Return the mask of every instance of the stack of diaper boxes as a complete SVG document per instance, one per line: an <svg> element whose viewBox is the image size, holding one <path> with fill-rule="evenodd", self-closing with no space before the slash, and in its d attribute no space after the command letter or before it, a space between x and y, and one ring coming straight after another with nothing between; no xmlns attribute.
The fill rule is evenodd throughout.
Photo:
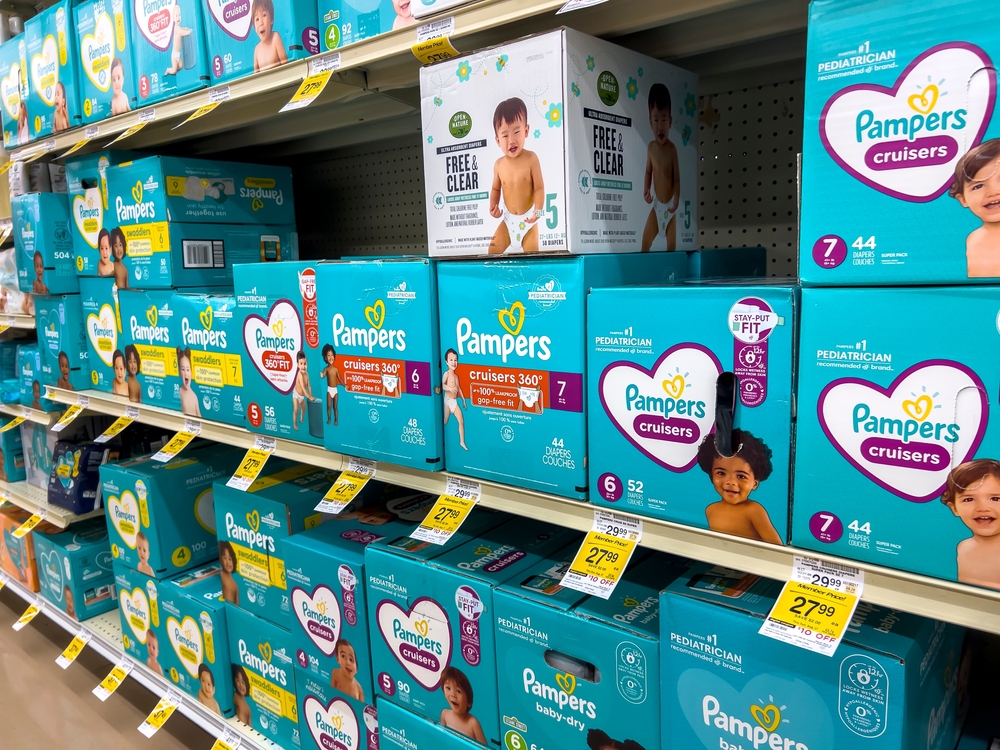
<svg viewBox="0 0 1000 750"><path fill-rule="evenodd" d="M38 535L34 539L40 590L44 598L71 617L81 621L118 607L112 563L112 559L106 518L100 517L77 523L59 533Z"/></svg>

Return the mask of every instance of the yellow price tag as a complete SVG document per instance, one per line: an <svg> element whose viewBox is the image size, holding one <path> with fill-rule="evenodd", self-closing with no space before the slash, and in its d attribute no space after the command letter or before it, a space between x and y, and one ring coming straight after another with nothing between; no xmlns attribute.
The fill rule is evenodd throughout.
<svg viewBox="0 0 1000 750"><path fill-rule="evenodd" d="M162 462L167 462L173 458L178 454L196 437L200 434L201 428L200 422L195 422L191 420L185 420L185 429L177 432L160 451L153 455L151 459Z"/></svg>
<svg viewBox="0 0 1000 750"><path fill-rule="evenodd" d="M39 600L29 606L17 621L11 626L15 631L19 631L29 623L42 609L43 605L41 601Z"/></svg>
<svg viewBox="0 0 1000 750"><path fill-rule="evenodd" d="M143 120L130 127L120 134L112 141L105 145L105 149L114 144L131 136L143 129L148 123L153 121L153 118L148 118ZM143 113L140 113L141 118Z"/></svg>
<svg viewBox="0 0 1000 750"><path fill-rule="evenodd" d="M34 514L27 519L21 526L14 530L12 534L13 538L21 539L33 530L44 518L46 514L45 509L41 508Z"/></svg>
<svg viewBox="0 0 1000 750"><path fill-rule="evenodd" d="M197 109L183 121L171 129L175 130L187 123L200 118L214 111L222 102L220 101L216 101L202 106Z"/></svg>
<svg viewBox="0 0 1000 750"><path fill-rule="evenodd" d="M224 731L223 735L217 739L211 750L238 750L242 742L242 738L236 730L228 727Z"/></svg>
<svg viewBox="0 0 1000 750"><path fill-rule="evenodd" d="M141 733L148 738L157 732L170 717L174 713L180 702L180 697L174 694L172 690L167 696L162 697L151 713L138 728Z"/></svg>
<svg viewBox="0 0 1000 750"><path fill-rule="evenodd" d="M304 78L296 92L286 105L279 110L281 112L293 110L308 106L322 93L329 81L334 71L328 70L310 75Z"/></svg>
<svg viewBox="0 0 1000 750"><path fill-rule="evenodd" d="M327 492L322 500L315 508L316 512L338 514L353 501L371 479L371 475L354 471L347 470L342 472Z"/></svg>
<svg viewBox="0 0 1000 750"><path fill-rule="evenodd" d="M115 692L132 670L133 666L132 660L128 658L123 658L122 661L115 665L110 672L104 679L92 692L103 702Z"/></svg>
<svg viewBox="0 0 1000 750"><path fill-rule="evenodd" d="M84 403L80 403L69 406L57 422L50 428L52 432L60 432L81 414L86 407Z"/></svg>
<svg viewBox="0 0 1000 750"><path fill-rule="evenodd" d="M25 416L19 416L14 418L1 427L0 428L0 434L4 433L17 427L25 421Z"/></svg>
<svg viewBox="0 0 1000 750"><path fill-rule="evenodd" d="M460 527L478 502L478 497L467 499L448 494L441 494L421 524L413 532L410 536L419 540L437 544L445 544Z"/></svg>
<svg viewBox="0 0 1000 750"><path fill-rule="evenodd" d="M138 408L130 406L126 410L126 414L119 418L113 423L100 435L94 439L94 443L104 443L109 441L122 432L138 418Z"/></svg>
<svg viewBox="0 0 1000 750"><path fill-rule="evenodd" d="M12 224L7 224L0 233L0 244L6 241L12 232ZM14 318L8 316L5 321L5 327L10 327L14 325ZM1 171L0 175L2 175Z"/></svg>
<svg viewBox="0 0 1000 750"><path fill-rule="evenodd" d="M459 52L454 47L447 36L443 36L418 43L412 45L411 50L414 55L421 63L426 64L438 62L458 56Z"/></svg>
<svg viewBox="0 0 1000 750"><path fill-rule="evenodd" d="M270 451L254 448L250 448L235 473L228 481L227 486L244 491L253 483L264 467L271 453Z"/></svg>
<svg viewBox="0 0 1000 750"><path fill-rule="evenodd" d="M86 645L90 641L91 635L88 631L82 630L70 643L62 653L55 661L61 668L65 669L75 661Z"/></svg>
<svg viewBox="0 0 1000 750"><path fill-rule="evenodd" d="M18 160L10 159L1 166L0 167L0 176L6 173L13 165Z"/></svg>
<svg viewBox="0 0 1000 750"><path fill-rule="evenodd" d="M635 541L614 536L591 530L587 535L581 547L570 566L570 571L579 575L615 583L619 581L636 546Z"/></svg>
<svg viewBox="0 0 1000 750"><path fill-rule="evenodd" d="M69 156L75 153L82 148L88 144L92 139L88 137L79 141L75 144L69 149L57 158L64 158Z"/></svg>

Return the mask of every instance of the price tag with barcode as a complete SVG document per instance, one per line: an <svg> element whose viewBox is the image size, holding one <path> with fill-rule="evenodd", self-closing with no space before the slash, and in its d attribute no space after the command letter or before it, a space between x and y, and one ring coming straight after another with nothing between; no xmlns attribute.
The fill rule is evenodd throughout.
<svg viewBox="0 0 1000 750"><path fill-rule="evenodd" d="M126 429L130 425L139 417L139 411L138 407L132 406L127 406L124 415L120 417L105 430L102 434L95 438L94 443L104 443L109 441Z"/></svg>
<svg viewBox="0 0 1000 750"><path fill-rule="evenodd" d="M59 657L57 657L56 662L62 669L66 669L71 664L75 661L86 645L92 639L92 633L84 628L76 635Z"/></svg>
<svg viewBox="0 0 1000 750"><path fill-rule="evenodd" d="M27 419L23 415L15 417L1 427L0 428L0 434L4 433L17 427L21 424Z"/></svg>
<svg viewBox="0 0 1000 750"><path fill-rule="evenodd" d="M161 450L152 456L152 459L164 463L169 461L182 451L186 446L200 434L201 430L201 423L194 420L185 420L184 429L176 433Z"/></svg>
<svg viewBox="0 0 1000 750"><path fill-rule="evenodd" d="M168 690L167 695L161 698L150 714L138 728L139 732L148 738L150 738L161 728L174 712L181 703L182 699L179 694L172 690Z"/></svg>
<svg viewBox="0 0 1000 750"><path fill-rule="evenodd" d="M287 104L278 111L284 112L309 106L324 90L333 73L332 68L310 75L304 78L299 88Z"/></svg>
<svg viewBox="0 0 1000 750"><path fill-rule="evenodd" d="M132 670L134 665L133 661L129 658L125 657L113 667L109 674L104 679L92 692L96 696L103 702L115 692Z"/></svg>
<svg viewBox="0 0 1000 750"><path fill-rule="evenodd" d="M446 492L440 495L420 525L411 533L410 537L427 542L441 545L446 544L464 522L481 497L481 487L480 483L449 476L446 486Z"/></svg>
<svg viewBox="0 0 1000 750"><path fill-rule="evenodd" d="M27 624L31 622L44 607L45 602L41 597L37 597L35 601L31 603L18 620L12 624L13 630L18 631L24 628Z"/></svg>
<svg viewBox="0 0 1000 750"><path fill-rule="evenodd" d="M563 586L605 599L609 598L620 580L642 536L643 526L641 519L595 509L593 527L588 533L562 580Z"/></svg>
<svg viewBox="0 0 1000 750"><path fill-rule="evenodd" d="M234 729L226 727L222 735L216 741L210 750L238 750L242 742L242 738L238 732Z"/></svg>
<svg viewBox="0 0 1000 750"><path fill-rule="evenodd" d="M341 59L340 52L334 52L334 53L315 58L311 62L310 70L312 74L321 73L327 71L331 71L339 69L341 65Z"/></svg>
<svg viewBox="0 0 1000 750"><path fill-rule="evenodd" d="M28 518L23 524L12 532L12 536L17 539L23 538L35 528L47 515L47 508L38 508L35 513Z"/></svg>
<svg viewBox="0 0 1000 750"><path fill-rule="evenodd" d="M89 399L85 396L79 396L77 404L69 406L60 418L49 430L56 433L60 432L79 416L89 404ZM55 395L53 391L52 396L47 393L46 398L51 398Z"/></svg>
<svg viewBox="0 0 1000 750"><path fill-rule="evenodd" d="M358 458L350 457L348 469L343 471L325 495L322 501L316 506L315 511L335 515L341 513L357 496L375 474L376 462Z"/></svg>
<svg viewBox="0 0 1000 750"><path fill-rule="evenodd" d="M257 435L254 447L249 449L240 465L233 476L227 481L227 486L243 491L247 490L260 474L270 456L276 448L276 438Z"/></svg>

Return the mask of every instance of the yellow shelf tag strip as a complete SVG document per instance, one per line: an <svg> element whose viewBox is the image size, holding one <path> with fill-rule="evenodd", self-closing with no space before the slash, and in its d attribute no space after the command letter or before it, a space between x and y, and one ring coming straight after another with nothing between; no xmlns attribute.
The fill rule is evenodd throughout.
<svg viewBox="0 0 1000 750"><path fill-rule="evenodd" d="M44 601L39 596L34 603L30 604L26 610L16 622L12 624L12 630L19 631L24 628L27 624L31 622L44 607Z"/></svg>
<svg viewBox="0 0 1000 750"><path fill-rule="evenodd" d="M446 492L440 495L422 522L410 535L413 538L433 544L445 544L457 531L479 501L482 492L480 483L460 479L449 476L446 488Z"/></svg>
<svg viewBox="0 0 1000 750"><path fill-rule="evenodd" d="M201 423L193 420L185 420L184 429L176 433L161 450L152 456L152 459L161 462L168 462L177 455L193 440L201 433Z"/></svg>
<svg viewBox="0 0 1000 750"><path fill-rule="evenodd" d="M238 750L242 742L242 738L236 730L227 727L224 731L223 735L218 738L210 750Z"/></svg>
<svg viewBox="0 0 1000 750"><path fill-rule="evenodd" d="M25 416L19 416L12 419L11 421L0 427L0 434L4 433L17 427L25 421Z"/></svg>
<svg viewBox="0 0 1000 750"><path fill-rule="evenodd" d="M12 532L12 536L17 539L21 539L33 530L47 515L47 510L44 508L40 508L19 527Z"/></svg>
<svg viewBox="0 0 1000 750"><path fill-rule="evenodd" d="M149 715L138 728L139 732L148 738L150 738L164 725L180 704L182 699L179 694L175 693L173 690L169 690L166 696L162 697Z"/></svg>
<svg viewBox="0 0 1000 750"><path fill-rule="evenodd" d="M139 418L139 408L134 406L130 406L126 408L126 413L109 426L103 433L94 439L94 443L104 443L109 441L122 432L136 420Z"/></svg>
<svg viewBox="0 0 1000 750"><path fill-rule="evenodd" d="M89 399L84 396L80 396L77 404L70 405L59 419L49 430L56 433L60 432L79 416L89 404ZM47 394L46 398L51 398Z"/></svg>

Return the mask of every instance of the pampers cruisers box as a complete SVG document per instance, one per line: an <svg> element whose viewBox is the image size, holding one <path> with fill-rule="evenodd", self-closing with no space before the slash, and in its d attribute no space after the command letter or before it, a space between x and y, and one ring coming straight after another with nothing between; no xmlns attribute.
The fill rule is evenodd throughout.
<svg viewBox="0 0 1000 750"><path fill-rule="evenodd" d="M203 4L197 0L125 0L131 4L132 16L132 37L138 105L145 106L205 87L210 82L203 21Z"/></svg>
<svg viewBox="0 0 1000 750"><path fill-rule="evenodd" d="M76 36L80 107L83 123L91 123L131 111L136 106L137 90L132 43L132 4L130 0L87 0L73 7L73 20Z"/></svg>
<svg viewBox="0 0 1000 750"><path fill-rule="evenodd" d="M60 0L43 11L25 21L24 26L30 92L27 98L28 108L28 124L32 141L81 125L77 76L76 35L72 14L73 0Z"/></svg>
<svg viewBox="0 0 1000 750"><path fill-rule="evenodd" d="M53 296L37 296L35 300L35 315L41 363L41 384L69 390L82 390L90 387L90 369L88 363L88 353L81 306L81 298L79 293Z"/></svg>
<svg viewBox="0 0 1000 750"><path fill-rule="evenodd" d="M79 291L78 281L73 262L73 239L71 234L67 195L52 193L30 193L13 197L11 204L16 263L18 271L18 286L21 291L37 294L51 294L74 293Z"/></svg>
<svg viewBox="0 0 1000 750"><path fill-rule="evenodd" d="M329 450L421 469L441 469L444 464L440 356L438 346L436 264L425 258L321 263L316 266L316 288L336 292L318 295L322 368L314 374L317 393L325 408L324 446Z"/></svg>
<svg viewBox="0 0 1000 750"><path fill-rule="evenodd" d="M451 262L438 264L439 315L446 464L450 471L579 499L587 498L585 397L586 393L585 338L587 293L590 287L684 279L687 272L687 257L679 253L657 255L641 254Z"/></svg>
<svg viewBox="0 0 1000 750"><path fill-rule="evenodd" d="M973 0L933 0L920 4L918 13L909 3L885 3L874 0L820 0L810 4L801 198L800 274L804 285L888 285L968 283L1000 278L1000 249L992 203L1000 173L995 169L1000 153L1000 118L995 117L997 81L995 53L1000 40L1000 11L992 5L987 11Z"/></svg>
<svg viewBox="0 0 1000 750"><path fill-rule="evenodd" d="M990 408L1000 374L999 287L958 288L840 289L803 289L792 542L797 546L931 576L1000 589L1000 570L991 546L1000 538L1000 513L993 498L1000 493L1000 464L995 450L1000 440L1000 424ZM920 310L920 322L898 315L899 310ZM962 336L955 336L955 320L962 321ZM837 488L831 492L816 491L818 487Z"/></svg>
<svg viewBox="0 0 1000 750"><path fill-rule="evenodd" d="M955 746L961 726L959 701L963 628L860 602L843 641L832 658L760 635L758 631L781 589L781 582L697 563L688 574L674 581L660 595L663 750L778 748L820 750L867 748L874 750L949 750Z"/></svg>
<svg viewBox="0 0 1000 750"><path fill-rule="evenodd" d="M593 503L781 545L788 540L794 377L794 354L798 293L793 287L731 284L715 286L693 284L676 287L629 287L592 289L588 302L588 438L594 448L589 457L590 497Z"/></svg>
<svg viewBox="0 0 1000 750"><path fill-rule="evenodd" d="M429 254L434 257L548 251L592 253L695 249L697 233L697 76L681 69L570 29L558 29L421 68L420 82Z"/></svg>
<svg viewBox="0 0 1000 750"><path fill-rule="evenodd" d="M76 523L70 528L55 534L41 534L34 538L41 595L69 616L81 621L118 607L107 524L103 517Z"/></svg>
<svg viewBox="0 0 1000 750"><path fill-rule="evenodd" d="M316 676L301 669L296 665L295 674L301 746L307 750L326 750L330 748L354 750L377 750L379 737L376 707L347 697ZM381 702L378 711L387 702Z"/></svg>

